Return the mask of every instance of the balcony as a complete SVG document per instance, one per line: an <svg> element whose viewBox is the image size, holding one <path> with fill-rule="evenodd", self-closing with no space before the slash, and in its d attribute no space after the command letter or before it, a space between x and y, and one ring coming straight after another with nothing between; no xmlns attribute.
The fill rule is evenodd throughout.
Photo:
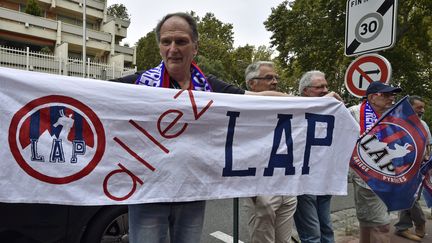
<svg viewBox="0 0 432 243"><path fill-rule="evenodd" d="M119 36L123 38L127 37L127 28L129 27L130 23L130 21L124 20L117 18L115 18L111 16L107 16L107 20L105 24L104 23L101 30L111 33L112 33L117 36Z"/></svg>
<svg viewBox="0 0 432 243"><path fill-rule="evenodd" d="M135 64L134 55L134 48L127 47L118 45L115 45L115 53L123 54L125 58L125 61Z"/></svg>
<svg viewBox="0 0 432 243"><path fill-rule="evenodd" d="M27 14L0 7L0 25L2 26L2 30L28 36L40 37L51 40L56 41L58 25L58 21ZM70 24L62 23L61 32L61 41L66 41L65 38L69 40L80 39L72 44L76 44L82 43L82 27ZM101 43L105 43L109 45L112 41L111 34L109 33L87 29L87 37Z"/></svg>
<svg viewBox="0 0 432 243"><path fill-rule="evenodd" d="M46 39L54 42L56 41L57 21L55 21L31 15L0 7L0 24L2 31L10 32L15 34L29 36L33 37Z"/></svg>
<svg viewBox="0 0 432 243"><path fill-rule="evenodd" d="M83 11L82 6L82 1L80 0L40 0L38 1L49 5L53 8L63 9L62 10L62 11L73 12L75 12L75 16L77 14L82 14ZM88 0L86 1L86 5L87 7L86 12L89 17L92 17L98 19L103 19L103 14L105 7L105 2L103 1L92 0Z"/></svg>
<svg viewBox="0 0 432 243"><path fill-rule="evenodd" d="M0 7L0 24L1 28L0 33L4 39L12 41L27 43L30 42L43 46L54 46L54 44L69 43L70 50L79 51L82 46L82 35L83 30L81 26L73 25L50 19L39 17ZM119 25L113 25L117 22L121 26L128 26L130 22L117 19L113 19L109 22L112 24L113 32L108 32L105 28L104 31L98 31L87 28L87 49L94 55L104 53L119 54L123 54L128 62L134 63L134 49L114 44L115 38L112 37L120 31L124 31L124 37L127 29L127 27L119 30Z"/></svg>

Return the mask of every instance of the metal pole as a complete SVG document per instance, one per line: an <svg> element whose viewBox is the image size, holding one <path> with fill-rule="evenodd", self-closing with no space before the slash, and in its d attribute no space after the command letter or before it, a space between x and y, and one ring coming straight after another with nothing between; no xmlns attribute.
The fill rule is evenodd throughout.
<svg viewBox="0 0 432 243"><path fill-rule="evenodd" d="M29 50L30 52L30 50L28 46L26 48L26 70L30 70L29 66L30 68Z"/></svg>
<svg viewBox="0 0 432 243"><path fill-rule="evenodd" d="M88 63L87 68L87 78L91 77L90 76L90 58L88 58L87 63Z"/></svg>
<svg viewBox="0 0 432 243"><path fill-rule="evenodd" d="M234 198L233 201L233 243L238 243L239 239L239 198Z"/></svg>
<svg viewBox="0 0 432 243"><path fill-rule="evenodd" d="M82 59L83 63L82 67L83 77L85 77L86 73L86 0L83 0L83 36L83 42L82 47L83 45L82 55Z"/></svg>
<svg viewBox="0 0 432 243"><path fill-rule="evenodd" d="M62 73L62 60L61 56L62 58L62 54L60 51L58 58L59 64L58 69L59 67L59 73L57 74L61 75Z"/></svg>
<svg viewBox="0 0 432 243"><path fill-rule="evenodd" d="M112 78L117 78L115 75L115 64L113 61L112 66Z"/></svg>

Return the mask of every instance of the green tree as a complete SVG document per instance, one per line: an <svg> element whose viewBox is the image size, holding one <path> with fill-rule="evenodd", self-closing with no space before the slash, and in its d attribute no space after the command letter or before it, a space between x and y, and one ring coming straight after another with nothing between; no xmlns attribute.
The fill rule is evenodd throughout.
<svg viewBox="0 0 432 243"><path fill-rule="evenodd" d="M273 9L271 14L265 22L266 29L273 33L271 39L272 46L279 52L277 59L286 74L286 78L293 86L297 86L297 81L304 72L313 69L318 69L326 73L331 89L340 93L347 102L359 102L344 89L344 75L347 67L354 58L344 56L345 8L346 1L334 0L297 0L295 1L285 1ZM432 76L432 0L405 0L399 1L398 12L397 41L394 47L379 53L388 59L392 65L393 70L392 79L393 84L399 85L404 89L403 94L415 94L427 98L432 96L432 84L431 80Z"/></svg>
<svg viewBox="0 0 432 243"><path fill-rule="evenodd" d="M288 86L292 86L292 91L296 90L298 80L303 73L309 70L317 69L326 73L327 78L330 82L331 89L343 94L343 80L345 68L349 63L349 59L343 55L344 51L344 45L343 45L345 18L344 16L345 2L338 0L318 0L314 1L302 0L295 1L285 1L275 8L273 8L271 14L264 24L269 31L273 32L271 39L271 43L279 53L277 58L281 66L284 70Z"/></svg>
<svg viewBox="0 0 432 243"><path fill-rule="evenodd" d="M197 16L198 24L198 30L200 35L199 40L199 48L197 61L199 65L201 65L200 60L208 62L202 68L205 73L211 71L206 69L212 61L215 64L212 69L213 74L225 80L233 80L234 78L232 74L234 61L230 54L233 50L233 28L232 24L226 24L217 19L212 13L208 13L201 19Z"/></svg>
<svg viewBox="0 0 432 243"><path fill-rule="evenodd" d="M399 2L397 42L394 48L387 50L382 54L392 63L394 81L403 88L404 94L419 95L430 99L432 96L432 55L432 1L421 1L407 0Z"/></svg>
<svg viewBox="0 0 432 243"><path fill-rule="evenodd" d="M252 45L248 45L238 47L233 50L230 54L232 59L231 63L233 65L231 69L232 83L233 83L245 89L246 89L245 78L245 70L247 66L253 62L260 61L273 61L271 57L273 53L271 49L270 49L265 46L260 46L256 48Z"/></svg>
<svg viewBox="0 0 432 243"><path fill-rule="evenodd" d="M141 37L136 44L137 58L137 69L140 70L146 70L152 68L156 66L160 63L161 59L159 52L158 44L157 44L155 32L151 30L145 37Z"/></svg>
<svg viewBox="0 0 432 243"><path fill-rule="evenodd" d="M255 61L268 60L272 60L272 56L274 52L268 47L264 45L262 45L255 48L254 49L253 56L253 60L251 61Z"/></svg>
<svg viewBox="0 0 432 243"><path fill-rule="evenodd" d="M122 4L112 4L114 5L110 5L107 9L107 15L115 17L121 19L126 20L130 20L130 16L126 7Z"/></svg>
<svg viewBox="0 0 432 243"><path fill-rule="evenodd" d="M242 47L241 46L233 50L231 54L232 61L230 62L233 64L231 76L232 76L232 82L237 85L245 89L246 89L245 78L245 70L247 66L251 63L252 63L254 56L254 46L248 45L246 45Z"/></svg>
<svg viewBox="0 0 432 243"><path fill-rule="evenodd" d="M30 14L36 16L42 16L42 11L36 0L28 0L27 3L25 10L25 13Z"/></svg>
<svg viewBox="0 0 432 243"><path fill-rule="evenodd" d="M210 59L203 55L199 55L196 57L196 61L202 71L207 75L214 75L218 77L219 78L230 76L230 75L225 69L223 64L221 60Z"/></svg>

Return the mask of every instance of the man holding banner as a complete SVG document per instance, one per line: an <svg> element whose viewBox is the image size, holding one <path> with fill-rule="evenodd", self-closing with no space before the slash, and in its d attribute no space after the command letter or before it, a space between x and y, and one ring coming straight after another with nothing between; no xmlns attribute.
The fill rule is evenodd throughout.
<svg viewBox="0 0 432 243"><path fill-rule="evenodd" d="M305 243L334 243L335 241L331 218L331 195L317 195L306 194L297 196L298 202L297 209L294 216L297 230L301 241ZM316 70L305 72L299 82L299 93L305 97L321 97L329 94L327 81L323 72Z"/></svg>
<svg viewBox="0 0 432 243"><path fill-rule="evenodd" d="M257 196L255 197L249 197L244 199L244 205L248 214L248 224L251 243L272 243L276 242L281 243L289 243L292 234L293 222L293 216L295 212L297 203L297 198L294 196ZM267 61L259 61L249 65L246 69L245 74L247 89L254 92L258 92L270 90L276 90L279 78L274 69L274 63Z"/></svg>
<svg viewBox="0 0 432 243"><path fill-rule="evenodd" d="M390 243L390 219L386 205L383 202L371 189L363 179L356 173L352 173L356 211L360 226L360 243ZM366 93L366 99L361 104L349 108L353 116L360 125L360 135L369 130L383 113L393 106L395 99L395 94L402 91L400 88L392 87L375 80L368 87Z"/></svg>
<svg viewBox="0 0 432 243"><path fill-rule="evenodd" d="M191 15L180 12L166 15L158 24L155 29L157 41L159 45L160 53L163 59L160 65L139 75L133 75L123 79L128 80L136 79L136 84L164 88L210 92L274 96L289 96L276 91L246 92L239 88L210 76L207 79L193 59L198 54L198 36L197 23ZM205 206L205 201L194 201L189 202L161 203L150 203L130 205L129 210L130 239L132 243L145 242L163 242L167 237L167 232L169 228L170 241L178 243L199 242L203 225ZM338 94L332 92L326 96L332 97L341 100Z"/></svg>
<svg viewBox="0 0 432 243"><path fill-rule="evenodd" d="M223 93L286 96L286 94L274 91L264 91L259 93L253 92L248 92L210 76L207 79L193 60L198 51L198 39L197 24L193 17L185 13L173 13L165 16L158 24L155 30L157 41L159 45L161 55L163 60L159 66L149 70L139 75L134 75L123 78L127 80L136 79L136 84L157 87L176 89ZM129 205L130 239L132 243L145 242L162 242L159 240L167 238L167 232L169 228L170 242L199 242L203 225L205 206L205 201L193 201L189 202L163 203L153 203ZM332 94L332 96L340 99L337 94Z"/></svg>
<svg viewBox="0 0 432 243"><path fill-rule="evenodd" d="M185 13L176 13L166 15L158 24L155 30L161 56L163 60L160 65L141 74L136 81L137 84L156 87L187 90L197 90L209 92L222 92L244 94L244 91L234 86L222 83L219 86L214 83L210 84L202 72L193 60L198 51L198 37L197 24L193 17ZM205 205L205 201L193 201L189 202L163 203L152 203L129 205L129 212L130 240L133 243L144 242L166 242L168 228L171 242L185 243L190 242L200 242L201 235L204 219Z"/></svg>
<svg viewBox="0 0 432 243"><path fill-rule="evenodd" d="M0 191L0 201L11 203L45 203L71 205L130 205L130 242L165 242L169 228L171 242L200 242L206 200L263 195L276 195L321 194L346 195L348 163L358 130L354 120L342 103L330 98L254 97L239 95L214 94L209 91L224 93L246 93L240 89L222 82L209 81L193 61L198 42L197 26L193 17L182 12L165 16L155 29L163 62L157 67L134 77L144 87L4 68L0 68L0 110L4 111L0 119L0 143L6 145L0 152L4 167L0 174L0 182L4 185Z"/></svg>

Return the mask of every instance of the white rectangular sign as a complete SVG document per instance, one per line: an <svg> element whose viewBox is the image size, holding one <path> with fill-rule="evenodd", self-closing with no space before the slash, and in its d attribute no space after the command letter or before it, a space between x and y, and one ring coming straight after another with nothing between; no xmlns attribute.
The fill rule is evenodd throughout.
<svg viewBox="0 0 432 243"><path fill-rule="evenodd" d="M347 0L346 11L345 49L345 55L350 56L358 55L370 52L374 52L390 48L395 44L396 36L397 1L398 0Z"/></svg>
<svg viewBox="0 0 432 243"><path fill-rule="evenodd" d="M151 202L166 202L200 200L265 195L332 194L346 195L348 163L359 132L358 126L343 104L332 98L268 97L174 90L77 78L0 68L0 137L2 165L0 172L0 202L28 202L85 205L124 204Z"/></svg>

